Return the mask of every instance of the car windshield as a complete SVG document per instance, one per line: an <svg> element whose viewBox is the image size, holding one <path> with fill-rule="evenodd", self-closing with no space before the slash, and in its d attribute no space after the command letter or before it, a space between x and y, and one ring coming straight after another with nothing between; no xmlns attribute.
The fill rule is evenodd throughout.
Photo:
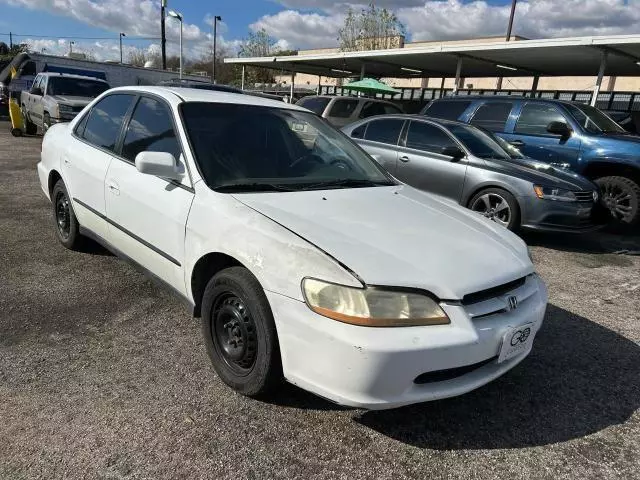
<svg viewBox="0 0 640 480"><path fill-rule="evenodd" d="M345 136L312 113L282 108L236 104L189 102L181 105L181 113L200 171L210 188L223 192L285 191L334 188L348 188L389 185L396 184L377 163Z"/></svg>
<svg viewBox="0 0 640 480"><path fill-rule="evenodd" d="M491 158L498 159L503 159L507 160L512 158L510 154L495 140L490 136L479 129L470 125L450 124L443 125L476 157L487 159Z"/></svg>
<svg viewBox="0 0 640 480"><path fill-rule="evenodd" d="M565 104L566 107L577 122L590 133L623 133L626 131L613 120L601 111L594 107L582 104Z"/></svg>
<svg viewBox="0 0 640 480"><path fill-rule="evenodd" d="M96 97L105 91L109 89L109 85L104 82L66 77L50 77L48 84L48 95L61 95L87 97Z"/></svg>

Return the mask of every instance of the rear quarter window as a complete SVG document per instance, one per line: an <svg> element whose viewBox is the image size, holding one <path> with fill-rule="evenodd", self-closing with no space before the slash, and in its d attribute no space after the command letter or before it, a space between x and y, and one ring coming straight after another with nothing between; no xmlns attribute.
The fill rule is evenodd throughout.
<svg viewBox="0 0 640 480"><path fill-rule="evenodd" d="M431 117L457 121L470 105L471 101L437 101L430 104L423 114Z"/></svg>
<svg viewBox="0 0 640 480"><path fill-rule="evenodd" d="M339 99L335 101L330 110L328 116L336 118L347 118L351 117L359 104L359 100L355 99Z"/></svg>
<svg viewBox="0 0 640 480"><path fill-rule="evenodd" d="M308 97L304 98L297 102L297 105L312 111L318 115L322 115L327 106L330 101L330 98L316 97Z"/></svg>

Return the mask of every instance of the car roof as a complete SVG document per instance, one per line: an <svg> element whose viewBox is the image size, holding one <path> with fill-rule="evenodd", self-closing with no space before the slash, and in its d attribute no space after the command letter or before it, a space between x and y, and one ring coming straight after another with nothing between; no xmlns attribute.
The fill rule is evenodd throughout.
<svg viewBox="0 0 640 480"><path fill-rule="evenodd" d="M109 90L110 93L117 92L147 93L157 95L169 100L175 101L176 97L183 102L223 103L245 105L270 107L308 112L308 110L298 106L280 101L257 96L221 91L180 87L160 86L130 86L126 87L120 87Z"/></svg>
<svg viewBox="0 0 640 480"><path fill-rule="evenodd" d="M582 102L572 101L559 99L538 97L539 98L511 95L459 95L455 96L447 96L432 100L431 103L434 103L442 101L469 101L482 100L495 101L499 102L512 100L517 101L538 102L574 105L575 104L582 104Z"/></svg>
<svg viewBox="0 0 640 480"><path fill-rule="evenodd" d="M456 125L469 126L469 124L464 122L457 121L430 117L426 115L418 114L387 114L383 115L378 115L366 118L357 123L360 124L375 120L388 119L411 120L426 121L444 126L451 125Z"/></svg>
<svg viewBox="0 0 640 480"><path fill-rule="evenodd" d="M104 79L102 79L95 77L82 75L62 73L56 72L40 72L39 75L50 77L60 77L77 79L97 81L107 83Z"/></svg>
<svg viewBox="0 0 640 480"><path fill-rule="evenodd" d="M393 103L388 100L375 98L365 97L360 97L352 95L310 95L303 97L299 100L314 98L341 99L362 100L378 102L385 103Z"/></svg>

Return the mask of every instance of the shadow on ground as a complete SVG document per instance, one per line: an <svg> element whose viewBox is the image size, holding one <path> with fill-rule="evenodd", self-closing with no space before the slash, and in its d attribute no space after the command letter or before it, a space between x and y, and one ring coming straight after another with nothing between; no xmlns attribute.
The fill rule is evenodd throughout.
<svg viewBox="0 0 640 480"><path fill-rule="evenodd" d="M570 252L604 254L640 255L640 229L618 232L613 229L606 229L600 231L576 234L549 232L522 232L521 236L526 243L531 246L539 246L552 249Z"/></svg>
<svg viewBox="0 0 640 480"><path fill-rule="evenodd" d="M516 448L551 444L585 436L626 421L640 406L640 346L610 330L555 306L549 305L545 323L536 340L532 354L511 372L485 387L460 397L387 411L367 412L354 419L359 423L404 443L423 448L440 449L471 449Z"/></svg>

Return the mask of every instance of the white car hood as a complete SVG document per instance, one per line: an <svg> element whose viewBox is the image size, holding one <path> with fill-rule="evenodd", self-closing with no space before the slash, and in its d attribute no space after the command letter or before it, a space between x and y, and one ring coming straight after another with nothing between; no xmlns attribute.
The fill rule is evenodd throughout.
<svg viewBox="0 0 640 480"><path fill-rule="evenodd" d="M234 194L236 199L280 224L323 250L356 274L365 284L410 287L425 289L443 299L460 299L465 295L509 282L533 272L533 266L529 260L524 242L504 228L485 219L479 215L441 198L404 186L293 192Z"/></svg>

